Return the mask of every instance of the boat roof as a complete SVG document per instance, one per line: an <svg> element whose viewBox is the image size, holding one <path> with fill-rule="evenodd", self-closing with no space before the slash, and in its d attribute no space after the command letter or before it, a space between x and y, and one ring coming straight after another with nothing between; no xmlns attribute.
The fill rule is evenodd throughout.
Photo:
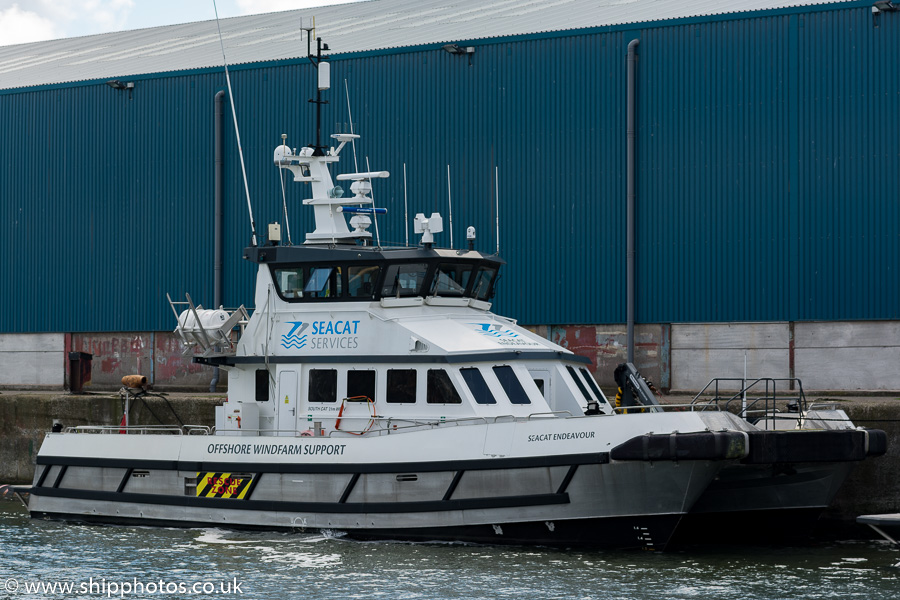
<svg viewBox="0 0 900 600"><path fill-rule="evenodd" d="M491 263L497 266L507 263L497 255L488 255L475 250L415 247L398 247L364 246L349 244L311 244L294 246L266 245L245 247L243 254L244 259L254 262L273 265L307 263L340 263L345 264L357 262L402 262L422 260L431 261L444 259L450 261L475 261Z"/></svg>

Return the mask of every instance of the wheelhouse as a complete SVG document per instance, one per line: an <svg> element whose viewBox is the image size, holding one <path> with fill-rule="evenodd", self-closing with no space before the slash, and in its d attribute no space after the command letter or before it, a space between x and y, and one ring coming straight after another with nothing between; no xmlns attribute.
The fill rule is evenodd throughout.
<svg viewBox="0 0 900 600"><path fill-rule="evenodd" d="M419 297L464 298L487 302L493 297L503 261L498 256L484 255L475 251L415 248L379 249L364 246L344 248L270 247L246 248L245 258L268 266L278 297L289 303L373 301L385 298L412 298Z"/></svg>

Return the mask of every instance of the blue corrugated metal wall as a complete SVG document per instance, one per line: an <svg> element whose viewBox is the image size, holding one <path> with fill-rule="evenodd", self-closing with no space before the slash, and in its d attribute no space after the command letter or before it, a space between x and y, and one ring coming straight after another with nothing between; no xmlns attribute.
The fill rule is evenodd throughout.
<svg viewBox="0 0 900 600"><path fill-rule="evenodd" d="M387 169L392 178L375 183L374 198L391 212L378 223L383 241L403 243L403 165L408 171L409 213L447 212L447 164L451 168L454 242L463 245L466 225L476 225L480 249L495 250L494 167L499 167L501 254L509 261L494 308L529 324L624 322L625 47L638 37L638 322L900 319L900 177L900 72L892 59L900 54L900 14L883 14L875 20L868 6L811 8L613 28L572 35L538 35L479 43L471 60L435 49L336 57L323 134L348 127L346 79L361 168ZM173 322L165 292L211 304L213 261L213 95L225 85L221 70L136 78L133 96L99 83L0 93L0 200L3 297L0 331L116 331L169 329ZM281 188L271 154L284 132L294 147L313 141L313 71L307 63L233 67L232 78L257 226L281 219ZM239 257L250 236L231 120L226 121L226 305L252 304L253 269ZM309 188L287 181L292 240L300 243L312 220L300 203ZM339 171L352 171L352 152L347 147Z"/></svg>

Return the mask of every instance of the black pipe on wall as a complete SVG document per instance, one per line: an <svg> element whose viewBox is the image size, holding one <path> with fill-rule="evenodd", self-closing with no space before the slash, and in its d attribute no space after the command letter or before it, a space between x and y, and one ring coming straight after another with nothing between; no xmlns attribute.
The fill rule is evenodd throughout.
<svg viewBox="0 0 900 600"><path fill-rule="evenodd" d="M224 104L225 91L216 92L214 103L215 105L214 116L215 121L214 152L215 161L214 188L215 203L214 214L214 307L219 309L223 304L223 276L224 252L223 243L224 209L223 205L224 183ZM213 378L210 383L210 393L214 393L220 377L219 367L215 367Z"/></svg>

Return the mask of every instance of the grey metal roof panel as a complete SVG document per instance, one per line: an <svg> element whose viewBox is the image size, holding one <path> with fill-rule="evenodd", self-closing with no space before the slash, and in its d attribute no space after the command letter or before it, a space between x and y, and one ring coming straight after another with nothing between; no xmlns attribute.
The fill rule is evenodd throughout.
<svg viewBox="0 0 900 600"><path fill-rule="evenodd" d="M733 0L727 4L716 0L456 0L369 0L354 3L222 19L220 24L229 65L296 58L306 55L306 42L301 40L302 26L310 26L315 17L316 33L328 42L334 53L358 52L427 44L691 17L830 3L819 0ZM220 66L223 59L215 20L0 47L0 89L6 89Z"/></svg>

